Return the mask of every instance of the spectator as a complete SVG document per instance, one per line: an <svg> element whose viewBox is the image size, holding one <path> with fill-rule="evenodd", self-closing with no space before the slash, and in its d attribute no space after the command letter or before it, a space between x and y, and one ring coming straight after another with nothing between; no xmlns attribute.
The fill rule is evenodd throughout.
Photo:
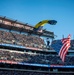
<svg viewBox="0 0 74 75"><path fill-rule="evenodd" d="M46 40L47 42L47 46L45 47L49 48L50 41L48 37Z"/></svg>

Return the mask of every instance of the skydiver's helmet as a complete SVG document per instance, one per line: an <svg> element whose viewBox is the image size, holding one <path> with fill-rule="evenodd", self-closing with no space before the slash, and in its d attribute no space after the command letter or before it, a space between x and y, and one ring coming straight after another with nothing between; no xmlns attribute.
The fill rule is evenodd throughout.
<svg viewBox="0 0 74 75"><path fill-rule="evenodd" d="M52 25L54 25L58 22L55 20L49 20L48 23Z"/></svg>

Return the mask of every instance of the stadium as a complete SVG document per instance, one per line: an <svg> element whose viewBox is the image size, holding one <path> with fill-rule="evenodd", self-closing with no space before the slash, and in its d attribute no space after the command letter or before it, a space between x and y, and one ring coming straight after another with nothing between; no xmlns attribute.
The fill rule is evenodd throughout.
<svg viewBox="0 0 74 75"><path fill-rule="evenodd" d="M46 37L46 38L48 37L52 39L53 41L54 37L54 32L49 31L45 30L43 30L43 33L37 32L38 33L34 32L33 31L34 26L33 28L32 26L27 24L28 23L23 23L16 21L18 20L14 20L4 17L0 16L0 75L73 75L74 73L74 40L71 40L71 47L69 49L65 59L65 62L62 62L62 61L58 55L55 50L54 50L50 47L48 50L46 47L45 41L40 37Z"/></svg>

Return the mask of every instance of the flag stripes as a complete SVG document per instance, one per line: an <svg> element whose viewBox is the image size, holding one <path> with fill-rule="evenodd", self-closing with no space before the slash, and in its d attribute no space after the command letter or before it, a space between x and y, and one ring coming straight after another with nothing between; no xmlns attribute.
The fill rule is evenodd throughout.
<svg viewBox="0 0 74 75"><path fill-rule="evenodd" d="M63 46L61 48L59 53L60 57L64 63L65 57L66 55L70 46L70 37L72 36L68 35L68 37L63 39L62 40Z"/></svg>

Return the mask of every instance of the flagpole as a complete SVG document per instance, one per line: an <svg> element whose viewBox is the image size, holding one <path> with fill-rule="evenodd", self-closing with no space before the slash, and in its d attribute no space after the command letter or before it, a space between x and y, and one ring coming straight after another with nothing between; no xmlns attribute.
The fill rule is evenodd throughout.
<svg viewBox="0 0 74 75"><path fill-rule="evenodd" d="M64 35L62 35L63 40L64 39Z"/></svg>

